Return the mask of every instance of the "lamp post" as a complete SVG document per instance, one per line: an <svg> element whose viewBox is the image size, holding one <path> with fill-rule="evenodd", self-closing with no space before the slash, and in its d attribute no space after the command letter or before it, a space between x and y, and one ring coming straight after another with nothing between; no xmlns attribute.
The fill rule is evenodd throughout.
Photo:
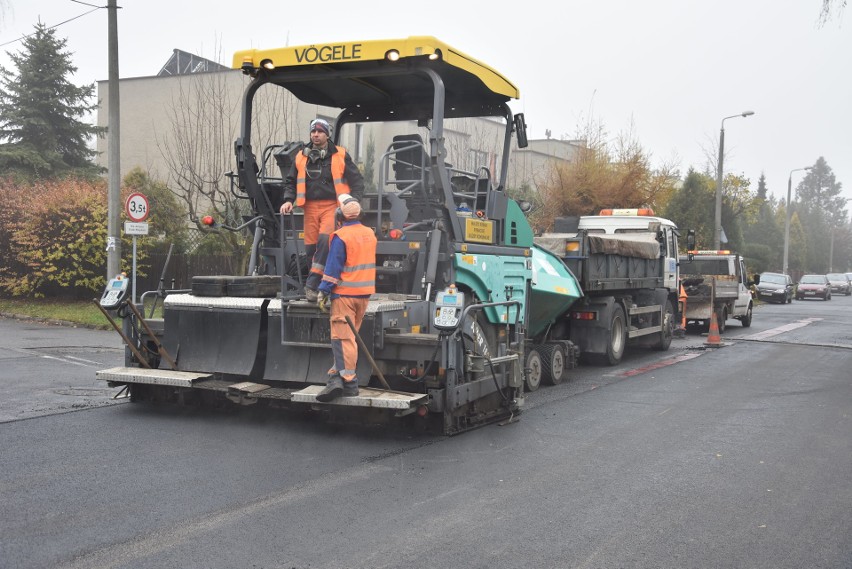
<svg viewBox="0 0 852 569"><path fill-rule="evenodd" d="M714 238L714 249L719 250L721 247L721 237L722 227L721 220L722 198L723 163L724 151L724 121L730 118L743 117L747 117L753 115L755 111L745 111L739 114L726 117L722 119L721 123L720 138L715 199Z"/></svg>
<svg viewBox="0 0 852 569"><path fill-rule="evenodd" d="M812 170L811 166L802 168L799 168L791 170L788 179L785 228L783 258L783 273L788 276L789 244L789 234L792 210L791 205L791 188L792 172Z"/></svg>

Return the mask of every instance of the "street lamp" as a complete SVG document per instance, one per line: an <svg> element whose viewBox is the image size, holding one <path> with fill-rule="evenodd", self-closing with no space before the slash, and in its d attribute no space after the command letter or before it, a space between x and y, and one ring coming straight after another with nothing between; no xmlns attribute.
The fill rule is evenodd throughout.
<svg viewBox="0 0 852 569"><path fill-rule="evenodd" d="M739 114L730 116L723 118L721 122L720 143L718 161L717 178L715 200L715 214L714 225L715 229L714 236L714 249L718 251L721 247L721 237L722 227L721 220L722 198L723 163L724 151L724 121L730 118L743 117L747 117L753 115L755 111L745 111Z"/></svg>
<svg viewBox="0 0 852 569"><path fill-rule="evenodd" d="M791 216L792 211L791 204L791 188L792 172L812 170L811 166L800 168L791 170L788 179L785 228L783 258L783 272L785 275L789 274L788 270L789 248L789 236Z"/></svg>

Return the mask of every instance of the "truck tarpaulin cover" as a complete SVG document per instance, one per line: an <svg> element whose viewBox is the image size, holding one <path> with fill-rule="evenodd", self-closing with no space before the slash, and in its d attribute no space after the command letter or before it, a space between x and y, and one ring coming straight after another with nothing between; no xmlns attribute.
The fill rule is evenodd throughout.
<svg viewBox="0 0 852 569"><path fill-rule="evenodd" d="M660 245L653 234L625 234L617 235L589 234L588 239L591 253L617 254L634 258L655 259L660 257Z"/></svg>
<svg viewBox="0 0 852 569"><path fill-rule="evenodd" d="M660 257L660 245L654 234L642 233L634 234L619 234L615 235L597 234L588 234L589 254L615 254L633 258L656 259ZM535 238L536 244L549 251L560 256L565 256L565 238L575 238L575 235L567 235L547 234Z"/></svg>

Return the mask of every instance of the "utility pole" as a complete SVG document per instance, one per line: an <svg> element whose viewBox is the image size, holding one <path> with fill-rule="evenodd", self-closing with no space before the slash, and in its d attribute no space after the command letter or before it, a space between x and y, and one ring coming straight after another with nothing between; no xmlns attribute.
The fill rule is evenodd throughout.
<svg viewBox="0 0 852 569"><path fill-rule="evenodd" d="M792 172L812 170L811 166L800 168L791 170L788 178L787 199L785 210L786 215L783 254L783 272L785 275L789 275L789 262L790 227L792 211L791 199L792 177Z"/></svg>
<svg viewBox="0 0 852 569"><path fill-rule="evenodd" d="M108 170L108 197L107 280L116 276L121 271L121 239L120 216L121 207L120 198L120 110L119 87L118 44L117 19L117 0L107 0L108 18Z"/></svg>

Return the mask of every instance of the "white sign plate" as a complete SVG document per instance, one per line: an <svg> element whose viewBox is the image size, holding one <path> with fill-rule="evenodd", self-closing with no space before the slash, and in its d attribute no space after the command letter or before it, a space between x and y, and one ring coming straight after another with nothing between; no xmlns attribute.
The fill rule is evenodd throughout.
<svg viewBox="0 0 852 569"><path fill-rule="evenodd" d="M146 222L132 222L124 221L124 233L127 235L148 235L149 231L149 224Z"/></svg>

